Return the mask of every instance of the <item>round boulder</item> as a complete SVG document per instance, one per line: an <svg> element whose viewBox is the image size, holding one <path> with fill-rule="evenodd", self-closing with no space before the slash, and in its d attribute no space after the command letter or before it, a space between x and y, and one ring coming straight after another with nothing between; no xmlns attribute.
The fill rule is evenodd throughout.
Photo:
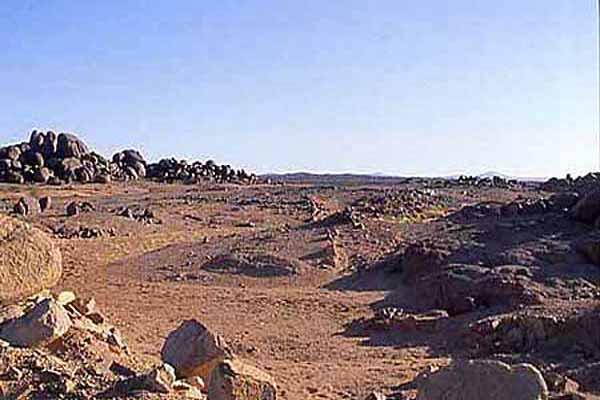
<svg viewBox="0 0 600 400"><path fill-rule="evenodd" d="M548 400L548 389L540 371L530 364L523 364L512 366L498 361L475 360L457 362L425 378L419 388L417 400L503 400L507 399L518 400Z"/></svg>
<svg viewBox="0 0 600 400"><path fill-rule="evenodd" d="M6 216L0 216L0 283L0 303L10 302L22 299L54 286L60 278L62 273L62 260L60 251L45 233L22 221Z"/></svg>
<svg viewBox="0 0 600 400"><path fill-rule="evenodd" d="M89 152L87 145L75 135L66 133L62 133L58 135L57 144L57 156L60 158L67 158L74 157L79 158Z"/></svg>

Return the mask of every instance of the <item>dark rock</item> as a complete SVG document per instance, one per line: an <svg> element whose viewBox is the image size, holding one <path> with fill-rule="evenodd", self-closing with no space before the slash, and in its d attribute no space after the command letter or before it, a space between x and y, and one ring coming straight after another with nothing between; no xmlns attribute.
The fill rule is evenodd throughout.
<svg viewBox="0 0 600 400"><path fill-rule="evenodd" d="M565 193L560 193L552 195L548 200L552 207L559 210L570 210L578 201L580 197L578 193L574 192L567 192Z"/></svg>
<svg viewBox="0 0 600 400"><path fill-rule="evenodd" d="M43 146L45 139L45 138L44 134L35 130L31 134L30 138L29 143L33 151L38 152L42 152L43 150Z"/></svg>
<svg viewBox="0 0 600 400"><path fill-rule="evenodd" d="M13 211L17 214L25 216L36 215L41 212L40 206L38 202L35 198L29 197L21 197L14 207Z"/></svg>
<svg viewBox="0 0 600 400"><path fill-rule="evenodd" d="M0 171L7 171L11 169L12 167L12 160L8 159L0 159Z"/></svg>
<svg viewBox="0 0 600 400"><path fill-rule="evenodd" d="M25 183L25 179L23 175L20 173L16 171L8 171L6 175L6 182L16 184L21 184Z"/></svg>
<svg viewBox="0 0 600 400"><path fill-rule="evenodd" d="M43 167L44 165L44 158L42 154L38 152L32 150L30 151L22 154L21 158L21 162L24 164L29 165L35 167Z"/></svg>
<svg viewBox="0 0 600 400"><path fill-rule="evenodd" d="M70 217L78 215L80 212L80 208L77 202L72 202L68 204L66 208L66 215Z"/></svg>
<svg viewBox="0 0 600 400"><path fill-rule="evenodd" d="M52 203L52 200L50 196L46 196L39 199L39 203L41 212L43 212L50 208Z"/></svg>
<svg viewBox="0 0 600 400"><path fill-rule="evenodd" d="M579 200L573 208L572 211L575 218L579 221L590 224L593 224L600 215L600 190L596 190L589 193Z"/></svg>
<svg viewBox="0 0 600 400"><path fill-rule="evenodd" d="M90 152L85 143L76 136L72 134L62 133L58 135L57 144L57 156L60 158L68 158L73 157L78 158Z"/></svg>
<svg viewBox="0 0 600 400"><path fill-rule="evenodd" d="M42 150L43 155L47 158L51 158L55 157L57 152L58 146L58 137L54 132L50 131L46 134Z"/></svg>

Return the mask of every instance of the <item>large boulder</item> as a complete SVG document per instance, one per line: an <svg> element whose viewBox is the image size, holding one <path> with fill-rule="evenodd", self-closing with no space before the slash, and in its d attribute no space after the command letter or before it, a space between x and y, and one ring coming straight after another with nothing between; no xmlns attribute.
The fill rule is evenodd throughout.
<svg viewBox="0 0 600 400"><path fill-rule="evenodd" d="M72 325L71 320L66 310L59 304L50 297L38 303L28 312L23 316L0 326L0 338L11 345L21 347L34 347L49 344L60 338L69 330Z"/></svg>
<svg viewBox="0 0 600 400"><path fill-rule="evenodd" d="M125 179L133 179L144 178L147 173L147 164L143 156L139 151L131 149L127 149L113 155L112 161L114 165L118 166L118 169Z"/></svg>
<svg viewBox="0 0 600 400"><path fill-rule="evenodd" d="M164 362L170 364L175 368L176 372L179 377L189 377L198 376L207 381L211 373L215 366L225 359L231 356L231 352L223 338L212 332L203 324L195 320L186 320L178 328L169 334L161 350L161 357Z"/></svg>
<svg viewBox="0 0 600 400"><path fill-rule="evenodd" d="M497 361L476 360L476 361L457 362L423 379L420 385L417 400L545 400L549 398L548 389L540 371L530 364L521 364L512 367L504 363Z"/></svg>
<svg viewBox="0 0 600 400"><path fill-rule="evenodd" d="M60 252L47 235L41 231L22 221L9 217L0 215L0 303L8 302L21 299L32 295L42 290L54 286L60 278L62 273L62 261Z"/></svg>
<svg viewBox="0 0 600 400"><path fill-rule="evenodd" d="M31 134L30 138L29 143L33 151L38 152L42 152L45 140L45 135L41 132L36 131L38 130L34 130Z"/></svg>
<svg viewBox="0 0 600 400"><path fill-rule="evenodd" d="M43 155L47 158L55 157L58 147L58 137L54 132L50 131L46 133L46 134L42 149Z"/></svg>
<svg viewBox="0 0 600 400"><path fill-rule="evenodd" d="M229 359L218 364L211 374L208 392L209 399L214 400L275 400L277 397L277 392L276 385L273 378L265 372L238 359Z"/></svg>
<svg viewBox="0 0 600 400"><path fill-rule="evenodd" d="M75 135L66 133L62 133L58 135L57 142L57 156L60 158L68 158L73 157L78 158L90 152L87 145Z"/></svg>

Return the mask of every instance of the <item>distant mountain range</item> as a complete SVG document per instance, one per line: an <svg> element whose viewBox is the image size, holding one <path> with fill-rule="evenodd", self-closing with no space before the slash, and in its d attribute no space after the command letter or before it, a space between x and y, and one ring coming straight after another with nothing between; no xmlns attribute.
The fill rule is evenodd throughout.
<svg viewBox="0 0 600 400"><path fill-rule="evenodd" d="M456 179L463 174L439 177L428 176L401 176L382 173L363 174L349 173L320 173L304 172L285 173L274 173L261 175L262 178L291 182L318 182L325 183L329 182L346 183L400 183L420 178L425 179ZM493 171L490 171L476 176L480 178L487 178L498 177L509 180L514 180L528 182L539 182L547 180L547 178L533 177L517 177L508 175Z"/></svg>

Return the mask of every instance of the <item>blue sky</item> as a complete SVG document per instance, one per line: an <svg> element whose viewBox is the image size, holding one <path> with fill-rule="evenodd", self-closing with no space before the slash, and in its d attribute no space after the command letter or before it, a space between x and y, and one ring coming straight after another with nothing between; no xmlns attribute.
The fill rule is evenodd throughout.
<svg viewBox="0 0 600 400"><path fill-rule="evenodd" d="M74 131L105 155L130 145L141 149L151 159L167 156L215 160L260 172L307 171L439 175L492 170L524 176L564 175L598 169L598 111L597 13L595 0L355 0L333 1L311 0L130 1L4 0L0 4L0 143L22 140L34 128Z"/></svg>

